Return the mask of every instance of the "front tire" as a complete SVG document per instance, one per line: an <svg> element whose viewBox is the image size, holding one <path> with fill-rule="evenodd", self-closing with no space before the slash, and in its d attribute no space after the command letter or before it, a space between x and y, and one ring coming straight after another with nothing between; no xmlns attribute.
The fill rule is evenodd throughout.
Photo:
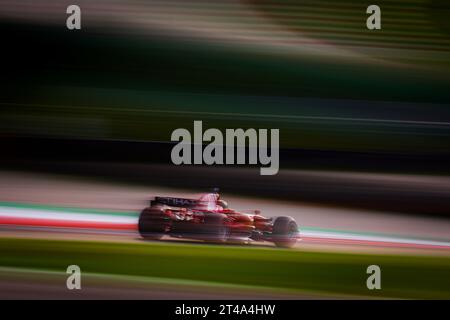
<svg viewBox="0 0 450 320"><path fill-rule="evenodd" d="M298 231L298 227L296 221L291 217L286 216L282 216L276 218L274 222L273 227L272 235L273 241L277 247L287 248L291 248L297 243Z"/></svg>

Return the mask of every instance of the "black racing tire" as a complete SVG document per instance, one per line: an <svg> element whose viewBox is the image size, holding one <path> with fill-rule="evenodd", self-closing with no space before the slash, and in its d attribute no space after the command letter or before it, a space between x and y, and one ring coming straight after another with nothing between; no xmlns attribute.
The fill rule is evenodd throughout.
<svg viewBox="0 0 450 320"><path fill-rule="evenodd" d="M141 236L142 237L147 240L160 240L164 236L166 228L167 222L162 218L163 214L162 210L150 208L145 208L141 213L139 217L138 226L138 230Z"/></svg>
<svg viewBox="0 0 450 320"><path fill-rule="evenodd" d="M227 216L223 214L217 213L206 213L204 219L202 231L202 238L209 242L218 243L224 243L228 241L229 235L229 229L226 224Z"/></svg>
<svg viewBox="0 0 450 320"><path fill-rule="evenodd" d="M286 216L281 216L276 218L274 222L273 227L272 235L273 241L277 247L287 248L291 248L297 243L298 231L298 227L296 221L292 217Z"/></svg>

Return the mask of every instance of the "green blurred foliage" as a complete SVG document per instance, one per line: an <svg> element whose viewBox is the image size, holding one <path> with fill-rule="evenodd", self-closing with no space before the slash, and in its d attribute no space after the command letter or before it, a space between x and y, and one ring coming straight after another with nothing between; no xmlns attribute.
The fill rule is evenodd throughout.
<svg viewBox="0 0 450 320"><path fill-rule="evenodd" d="M450 298L450 258L445 256L430 256L363 254L312 252L266 248L158 243L117 243L78 241L62 241L27 239L12 239L2 238L0 242L0 266L66 271L67 265L78 264L83 272L206 281L218 283L270 287L274 290L297 290L300 295L302 291L312 291L337 294L347 294L371 297L386 297L427 299L431 298L444 299ZM366 268L373 264L381 266L382 290L368 290L366 286Z"/></svg>

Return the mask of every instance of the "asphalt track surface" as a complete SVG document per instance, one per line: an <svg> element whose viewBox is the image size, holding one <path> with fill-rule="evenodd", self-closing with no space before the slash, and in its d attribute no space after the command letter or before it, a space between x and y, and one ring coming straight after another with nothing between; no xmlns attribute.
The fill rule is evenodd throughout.
<svg viewBox="0 0 450 320"><path fill-rule="evenodd" d="M0 172L0 236L10 238L27 238L106 241L117 242L143 242L136 230L137 218L140 210L146 206L150 198L157 195L192 197L197 196L187 191L156 187L138 187L57 175L11 172ZM289 215L296 219L300 227L301 240L293 250L353 252L399 254L450 255L450 221L444 218L416 216L386 212L319 206L298 202L290 202L246 197L224 196L232 207L241 210L260 209L265 216ZM293 299L342 298L347 297L311 293L299 294L280 293L251 288L225 288L213 284L172 282L148 281L144 279L88 274L85 284L88 289L74 295L62 285L67 275L63 273L0 267L0 298L5 299L160 299ZM162 241L203 245L201 241L181 240L166 237ZM251 246L274 246L270 243L252 243Z"/></svg>
<svg viewBox="0 0 450 320"><path fill-rule="evenodd" d="M30 173L0 172L0 223L3 235L17 233L18 236L51 236L73 237L77 234L102 239L114 237L116 241L140 241L136 231L137 217L140 211L148 204L148 200L157 195L188 197L196 197L197 195L181 190L156 187L141 187L70 178L63 176ZM437 217L412 216L387 212L319 206L298 202L291 202L245 197L228 196L222 195L233 208L244 211L259 209L266 216L288 215L295 218L300 228L302 241L298 244L297 248L322 247L328 249L357 246L362 250L369 250L375 248L393 248L401 250L434 250L450 252L450 220Z"/></svg>
<svg viewBox="0 0 450 320"><path fill-rule="evenodd" d="M275 294L268 289L264 290L243 286L238 288L225 285L185 281L178 279L169 280L151 279L140 277L121 276L97 274L83 274L82 290L68 291L65 285L67 274L63 272L45 271L28 269L0 268L0 299L102 299L119 299L123 300L132 299L155 299L159 300L172 299L194 300L203 299L299 299L299 294L279 293ZM310 293L301 295L302 299L342 298L343 297Z"/></svg>

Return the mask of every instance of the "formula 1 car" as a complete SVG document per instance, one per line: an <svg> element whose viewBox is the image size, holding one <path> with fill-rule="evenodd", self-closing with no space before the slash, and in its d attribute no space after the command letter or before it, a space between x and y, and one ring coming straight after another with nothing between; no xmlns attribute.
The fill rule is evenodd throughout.
<svg viewBox="0 0 450 320"><path fill-rule="evenodd" d="M165 235L178 238L184 238L201 240L218 243L249 243L253 241L264 241L273 242L276 246L287 248L294 246L297 242L299 235L297 223L292 217L284 216L269 218L262 216L258 210L251 213L239 212L229 208L226 202L208 194L207 199L203 196L200 200L168 197L156 197L150 201L150 206L144 209L140 215L138 225L139 234L145 239L158 240Z"/></svg>

